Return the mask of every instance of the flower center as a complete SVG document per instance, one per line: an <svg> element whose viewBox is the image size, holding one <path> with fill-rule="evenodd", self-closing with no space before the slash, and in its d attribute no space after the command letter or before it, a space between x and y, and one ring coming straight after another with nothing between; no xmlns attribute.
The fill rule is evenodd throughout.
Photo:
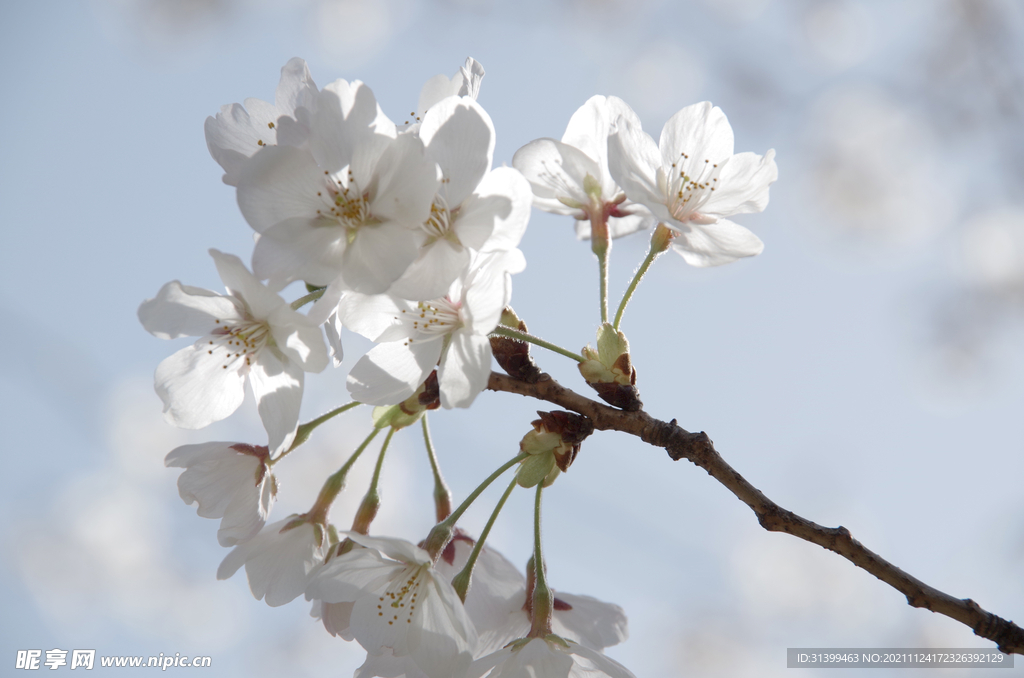
<svg viewBox="0 0 1024 678"><path fill-rule="evenodd" d="M222 368L235 370L250 366L261 349L272 340L268 323L249 320L237 320L229 322L216 319L217 328L209 335L207 348L208 354L223 358Z"/></svg>
<svg viewBox="0 0 1024 678"><path fill-rule="evenodd" d="M450 334L463 325L460 315L461 302L453 302L448 296L426 302L419 302L415 309L403 309L401 318L410 328L410 342L416 339L431 339Z"/></svg>
<svg viewBox="0 0 1024 678"><path fill-rule="evenodd" d="M461 245L453 229L453 224L457 216L459 208L450 209L444 196L438 193L432 203L430 217L421 226L427 235L426 246L438 240L446 238L456 244Z"/></svg>
<svg viewBox="0 0 1024 678"><path fill-rule="evenodd" d="M326 181L325 190L317 192L325 204L324 208L317 210L317 214L335 222L339 226L345 229L348 245L356 239L359 228L365 225L373 225L380 222L371 214L369 191L362 191L350 170L345 170L347 181L343 182L340 178L325 171Z"/></svg>
<svg viewBox="0 0 1024 678"><path fill-rule="evenodd" d="M702 163L691 161L687 153L680 153L681 159L672 164L666 177L662 169L658 170L661 187L669 201L667 205L672 216L677 220L682 222L704 219L698 210L708 201L715 190L721 169L718 164L706 159Z"/></svg>
<svg viewBox="0 0 1024 678"><path fill-rule="evenodd" d="M420 586L424 579L424 574L430 565L407 565L391 582L385 591L379 597L377 606L378 616L387 621L388 625L394 625L403 621L407 624L411 624L411 619L420 600Z"/></svg>

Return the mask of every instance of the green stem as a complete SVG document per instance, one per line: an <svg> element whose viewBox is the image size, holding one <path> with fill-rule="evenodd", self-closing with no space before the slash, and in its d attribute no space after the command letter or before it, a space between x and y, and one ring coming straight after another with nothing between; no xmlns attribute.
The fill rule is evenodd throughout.
<svg viewBox="0 0 1024 678"><path fill-rule="evenodd" d="M510 468L530 455L523 452L501 466L479 485L455 510L449 517L434 526L425 541L425 548L435 560L451 538L454 526L462 515L482 492L497 478Z"/></svg>
<svg viewBox="0 0 1024 678"><path fill-rule="evenodd" d="M356 513L351 530L363 534L368 534L370 525L376 516L380 505L380 497L378 489L380 476L385 456L392 438L397 429L390 428L380 451L370 485Z"/></svg>
<svg viewBox="0 0 1024 678"><path fill-rule="evenodd" d="M650 248L646 257L638 269L628 287L618 307L613 325L614 329L618 330L625 310L639 284L657 257L667 249L674 235L671 230L662 224L658 224L652 236Z"/></svg>
<svg viewBox="0 0 1024 678"><path fill-rule="evenodd" d="M434 479L434 497L437 522L441 522L451 514L451 503L452 495L441 474L432 441L426 414L425 412L422 418L422 425L424 440Z"/></svg>
<svg viewBox="0 0 1024 678"><path fill-rule="evenodd" d="M464 603L470 585L473 569L489 533L497 517L513 490L517 485L517 479L514 477L496 506L476 542L465 566L452 580L452 585Z"/></svg>
<svg viewBox="0 0 1024 678"><path fill-rule="evenodd" d="M298 299L291 303L292 310L297 310L306 304L317 300L321 298L327 288L325 287L311 292L308 294Z"/></svg>
<svg viewBox="0 0 1024 678"><path fill-rule="evenodd" d="M610 256L611 242L608 235L607 220L602 203L601 208L593 211L590 218L592 251L597 256L599 265L599 285L601 320L603 324L608 322L608 265Z"/></svg>
<svg viewBox="0 0 1024 678"><path fill-rule="evenodd" d="M319 518L319 522L326 523L326 517L331 505L344 486L347 474L355 462L381 429L374 428L367 437L339 470L329 477L323 486L314 505L307 514L312 518Z"/></svg>
<svg viewBox="0 0 1024 678"><path fill-rule="evenodd" d="M491 335L505 336L522 341L532 343L580 362L584 362L584 358L578 354L572 352L525 332L502 325L498 325L491 333Z"/></svg>
<svg viewBox="0 0 1024 678"><path fill-rule="evenodd" d="M541 535L541 502L543 487L543 483L538 483L537 488L535 502L534 531L534 554L535 584L532 611L533 616L530 637L538 637L543 638L551 633L551 617L553 610L553 597L546 581L545 565L542 554Z"/></svg>
<svg viewBox="0 0 1024 678"><path fill-rule="evenodd" d="M274 464L307 440L315 429L320 425L332 418L361 404L354 401L331 411L317 418L298 426L295 438L291 446L277 458L270 461L270 465Z"/></svg>

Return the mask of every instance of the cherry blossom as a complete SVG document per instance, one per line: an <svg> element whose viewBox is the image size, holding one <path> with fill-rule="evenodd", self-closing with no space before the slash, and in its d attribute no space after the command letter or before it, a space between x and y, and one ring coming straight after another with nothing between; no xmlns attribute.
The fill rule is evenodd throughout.
<svg viewBox="0 0 1024 678"><path fill-rule="evenodd" d="M469 671L468 678L525 678L534 676L548 678L635 678L630 671L617 662L599 652L553 634L545 638L531 638L522 640L475 661Z"/></svg>
<svg viewBox="0 0 1024 678"><path fill-rule="evenodd" d="M376 405L396 404L409 397L437 365L441 404L446 408L469 406L486 385L490 373L492 353L488 335L496 326L511 295L510 274L520 271L526 265L521 252L516 249L506 252L478 256L467 272L452 283L447 296L417 303L386 295L344 295L339 306L339 313L347 327L379 343L357 362L348 376L349 391L357 401Z"/></svg>
<svg viewBox="0 0 1024 678"><path fill-rule="evenodd" d="M419 123L432 106L444 99L453 96L468 97L474 100L478 99L481 83L485 73L483 66L471 57L467 57L464 65L450 78L442 74L435 76L426 82L421 90L416 111L413 120L406 122L406 130L415 131Z"/></svg>
<svg viewBox="0 0 1024 678"><path fill-rule="evenodd" d="M165 403L165 417L178 427L198 429L231 415L242 402L247 379L254 394L272 455L289 445L295 434L304 383L304 371L319 372L327 366L328 355L318 323L293 310L288 303L253 276L237 257L209 250L228 292L227 296L173 281L163 286L155 298L145 301L137 311L144 328L159 338L170 339L186 336L202 336L194 345L182 349L160 363L155 374L155 389Z"/></svg>
<svg viewBox="0 0 1024 678"><path fill-rule="evenodd" d="M306 521L302 516L293 516L266 526L253 538L236 546L223 560L217 571L217 579L228 579L244 565L251 592L257 600L264 599L269 606L280 606L303 594L312 575L323 562L325 555L325 531L322 525Z"/></svg>
<svg viewBox="0 0 1024 678"><path fill-rule="evenodd" d="M610 174L608 163L608 138L619 116L640 127L639 119L629 106L617 97L594 96L576 111L571 118L561 141L548 138L538 139L520 148L513 157L513 164L529 181L533 190L535 207L549 212L573 216L576 220L577 235L582 239L591 237L591 219L607 220L608 235L615 238L652 226L657 222L645 207L630 202Z"/></svg>
<svg viewBox="0 0 1024 678"><path fill-rule="evenodd" d="M306 589L307 598L321 600L325 604L352 603L348 632L373 656L389 652L395 658L406 658L430 678L449 678L463 675L471 662L476 639L474 626L451 584L433 566L431 556L425 551L404 540L349 533L348 537L361 546L333 558L316 573Z"/></svg>
<svg viewBox="0 0 1024 678"><path fill-rule="evenodd" d="M263 527L275 500L277 489L276 480L268 466L269 452L268 447L226 442L210 442L199 444L180 446L169 453L164 461L167 466L186 468L178 480L179 494L186 504L198 503L197 513L203 518L222 518L217 540L223 546L233 546L251 538Z"/></svg>
<svg viewBox="0 0 1024 678"><path fill-rule="evenodd" d="M305 61L294 57L281 70L281 78L276 92L274 105L255 98L246 99L244 106L238 103L223 106L216 117L208 117L205 124L207 144L211 154L226 172L223 179L226 184L237 185L238 171L244 162L262 148L278 144L301 145L308 134L309 112L313 110L318 92Z"/></svg>
<svg viewBox="0 0 1024 678"><path fill-rule="evenodd" d="M707 101L682 108L665 125L658 145L631 117L623 116L617 120L617 130L609 138L609 170L628 197L650 209L657 219L678 233L671 244L687 263L696 266L716 266L761 253L763 244L752 232L725 218L730 215L763 211L768 202L770 185L778 177L772 149L763 156L748 152L734 154L733 132L723 112Z"/></svg>
<svg viewBox="0 0 1024 678"><path fill-rule="evenodd" d="M307 142L302 148L282 145L263 148L245 163L239 172L237 196L240 209L252 228L260 234L253 257L254 272L277 290L295 279L322 286L342 278L347 288L369 294L383 293L412 264L425 237L421 225L428 220L439 183L436 164L427 158L420 138L410 134L398 135L394 124L381 111L371 90L361 82L340 80L325 87L317 97Z"/></svg>
<svg viewBox="0 0 1024 678"><path fill-rule="evenodd" d="M518 171L507 167L491 169L495 140L494 125L485 110L470 97L449 97L432 106L423 119L417 134L424 144L427 158L437 164L442 176L441 184L432 204L430 216L422 225L425 237L416 259L401 278L389 290L389 294L409 300L427 300L444 295L453 281L467 268L474 252L508 251L519 244L529 219L532 196L528 184Z"/></svg>

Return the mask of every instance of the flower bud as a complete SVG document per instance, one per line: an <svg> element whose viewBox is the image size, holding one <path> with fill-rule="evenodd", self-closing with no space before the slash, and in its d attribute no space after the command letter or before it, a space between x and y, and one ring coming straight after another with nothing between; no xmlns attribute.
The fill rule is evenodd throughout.
<svg viewBox="0 0 1024 678"><path fill-rule="evenodd" d="M491 336L490 341L493 355L498 364L506 373L515 378L530 383L537 383L542 373L531 357L528 343L508 337L498 336ZM502 314L500 324L524 332L528 332L526 325L515 313L510 307L506 307Z"/></svg>
<svg viewBox="0 0 1024 678"><path fill-rule="evenodd" d="M635 385L636 379L636 370L631 364L628 341L623 333L618 331L609 323L604 323L597 332L597 350L587 346L580 351L585 360L578 365L580 372L589 385L596 390L599 396L611 405L627 411L637 411L643 408Z"/></svg>
<svg viewBox="0 0 1024 678"><path fill-rule="evenodd" d="M439 388L436 369L434 370L412 396L397 405L387 406L379 406L374 408L372 416L375 428L382 429L388 427L399 429L407 427L417 422L422 416L425 411L440 408Z"/></svg>
<svg viewBox="0 0 1024 678"><path fill-rule="evenodd" d="M593 432L594 428L590 419L581 415L560 411L553 412L537 412L541 418L532 422L534 429L526 434L520 444L521 451L530 454L528 458L523 461L517 474L517 481L520 486L527 488L543 483L545 487L553 483L559 473L567 470L578 454L582 441Z"/></svg>

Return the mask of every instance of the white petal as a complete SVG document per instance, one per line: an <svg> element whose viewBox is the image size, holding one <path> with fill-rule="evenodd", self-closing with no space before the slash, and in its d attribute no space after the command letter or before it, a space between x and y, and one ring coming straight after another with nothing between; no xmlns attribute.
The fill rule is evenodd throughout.
<svg viewBox="0 0 1024 678"><path fill-rule="evenodd" d="M246 563L246 571L251 590L257 599L264 598L267 604L273 607L285 604L303 594L310 573L323 559L323 555L318 545L311 525L306 524L295 528L284 534L283 543L274 549L270 549L251 558Z"/></svg>
<svg viewBox="0 0 1024 678"><path fill-rule="evenodd" d="M391 143L375 165L377 187L371 201L371 211L378 218L395 220L416 229L429 218L431 206L439 187L437 165L427 156L421 140L411 135L401 135Z"/></svg>
<svg viewBox="0 0 1024 678"><path fill-rule="evenodd" d="M747 152L734 155L723 167L714 193L700 212L717 216L728 216L734 214L760 212L767 206L769 198L769 186L777 179L778 171L774 158L774 148L762 156Z"/></svg>
<svg viewBox="0 0 1024 678"><path fill-rule="evenodd" d="M518 150L513 157L513 165L529 182L535 196L535 205L543 210L561 214L575 214L581 206L586 207L591 200L584 190L584 179L589 174L597 180L602 172L596 161L578 149L553 139L537 139ZM564 204L562 200L577 204L575 208Z"/></svg>
<svg viewBox="0 0 1024 678"><path fill-rule="evenodd" d="M290 360L307 372L320 372L327 366L328 354L320 328L308 323L307 318L284 304L269 320L271 332L278 349Z"/></svg>
<svg viewBox="0 0 1024 678"><path fill-rule="evenodd" d="M230 547L252 538L262 529L275 501L275 494L272 489L274 483L272 475L267 471L260 483L255 484L255 473L250 473L245 479L246 485L233 495L225 510L217 535L219 545L226 547Z"/></svg>
<svg viewBox="0 0 1024 678"><path fill-rule="evenodd" d="M350 628L351 620L351 616L354 603L348 602L340 603L322 603L321 608L321 618L325 628L333 636L339 636L348 641L355 640ZM315 601L315 604L321 601Z"/></svg>
<svg viewBox="0 0 1024 678"><path fill-rule="evenodd" d="M495 550L485 547L481 552L474 571L465 606L478 634L477 654L489 653L528 633L531 623L524 609L526 591L524 577L515 566Z"/></svg>
<svg viewBox="0 0 1024 678"><path fill-rule="evenodd" d="M367 295L354 292L345 292L338 305L338 314L342 322L348 329L376 342L392 340L383 338L386 332L392 328L403 328L402 323L398 321L398 315L408 307L388 295Z"/></svg>
<svg viewBox="0 0 1024 678"><path fill-rule="evenodd" d="M317 95L317 89L306 62L298 57L293 57L281 68L281 77L275 92L275 104L283 114L292 114L299 106L308 108L314 105Z"/></svg>
<svg viewBox="0 0 1024 678"><path fill-rule="evenodd" d="M383 115L370 88L360 81L349 82L339 80L324 87L318 97L310 135L310 146L319 165L326 170L337 172L352 162L355 149L361 145L371 141L373 135L394 136L394 126Z"/></svg>
<svg viewBox="0 0 1024 678"><path fill-rule="evenodd" d="M354 678L371 678L375 677L390 678L427 678L425 673L419 669L410 657L396 657L391 649L385 648L382 654L378 655L368 653L365 662L355 671Z"/></svg>
<svg viewBox="0 0 1024 678"><path fill-rule="evenodd" d="M241 212L253 229L260 233L287 219L296 218L315 221L318 209L324 208L328 201L319 193L325 192L327 185L323 169L319 167L309 151L288 146L276 146L263 149L248 161L239 176L237 198Z"/></svg>
<svg viewBox="0 0 1024 678"><path fill-rule="evenodd" d="M402 276L388 289L388 294L414 301L424 301L444 297L454 280L461 275L469 264L471 258L469 250L445 238L421 247L419 254Z"/></svg>
<svg viewBox="0 0 1024 678"><path fill-rule="evenodd" d="M485 75L485 71L482 65L471 57L467 57L464 66L460 68L459 75L462 81L458 93L461 96L468 96L475 100L478 98L482 80Z"/></svg>
<svg viewBox="0 0 1024 678"><path fill-rule="evenodd" d="M657 172L661 167L661 155L652 138L638 127L624 123L618 125L617 130L608 140L609 162L609 172L631 201L645 206L660 220L665 220L669 217L665 203L666 199L658 185Z"/></svg>
<svg viewBox="0 0 1024 678"><path fill-rule="evenodd" d="M268 446L273 457L290 445L295 436L302 396L304 375L302 368L277 353L273 347L267 346L260 351L258 358L252 366L249 375L261 419L268 435Z"/></svg>
<svg viewBox="0 0 1024 678"><path fill-rule="evenodd" d="M490 375L492 352L488 337L459 331L451 335L450 343L442 358L438 371L441 405L446 408L458 407L463 408L469 407L475 398L486 386Z"/></svg>
<svg viewBox="0 0 1024 678"><path fill-rule="evenodd" d="M559 592L554 595L557 599L569 605L572 609L562 610L556 609L553 615L553 632L563 637L574 640L592 649L599 650L621 643L628 638L627 621L624 611L619 606L604 602L589 596L581 596Z"/></svg>
<svg viewBox="0 0 1024 678"><path fill-rule="evenodd" d="M234 295L244 301L253 318L257 320L264 320L281 307L288 307L287 303L277 294L266 287L249 271L237 256L222 253L215 249L210 249L209 253L213 258L219 274L227 289Z"/></svg>
<svg viewBox="0 0 1024 678"><path fill-rule="evenodd" d="M528 224L532 199L532 192L530 186L521 173L512 168L500 167L488 173L480 183L475 192L462 205L453 226L460 242L479 251L488 252L508 250L518 246Z"/></svg>
<svg viewBox="0 0 1024 678"><path fill-rule="evenodd" d="M458 95L461 84L461 77L456 75L457 82L453 83L453 79L448 78L446 75L440 74L431 78L426 82L421 90L417 107L417 112L421 118L429 111L432 106L444 99L454 95Z"/></svg>
<svg viewBox="0 0 1024 678"><path fill-rule="evenodd" d="M361 226L355 238L348 246L342 256L342 274L345 282L350 289L366 294L377 294L385 292L394 282L400 278L417 256L420 239L419 235L398 222L391 221L375 225Z"/></svg>
<svg viewBox="0 0 1024 678"><path fill-rule="evenodd" d="M166 456L165 462L167 466L186 468L178 480L179 494L186 504L198 503L197 514L207 518L222 518L217 540L223 546L233 546L254 536L262 527L273 503L272 480L261 459L254 454L247 454L236 449L237 443L223 442L212 442L178 447Z"/></svg>
<svg viewBox="0 0 1024 678"><path fill-rule="evenodd" d="M376 405L388 405L395 404L409 397L435 367L441 352L442 341L434 341L410 343L407 347L398 341L380 344L363 356L352 369L348 377L348 389L353 398L360 402Z"/></svg>
<svg viewBox="0 0 1024 678"><path fill-rule="evenodd" d="M475 661L470 669L468 678L478 678L486 674L491 678L568 678L574 667L573 658L561 648L555 649L543 639L534 638L519 649L505 648Z"/></svg>
<svg viewBox="0 0 1024 678"><path fill-rule="evenodd" d="M249 114L240 103L222 106L216 117L211 116L206 119L204 126L205 135L209 152L214 159L225 171L224 182L230 185L237 184L237 173L247 159L262 147L259 141L264 141L262 132L252 120Z"/></svg>
<svg viewBox="0 0 1024 678"><path fill-rule="evenodd" d="M608 163L607 141L620 118L637 129L641 128L640 120L633 110L619 97L594 96L572 115L561 142L579 149L597 163L601 174L593 176L601 181L605 194L605 199L610 199L615 189L614 180L609 176Z"/></svg>
<svg viewBox="0 0 1024 678"><path fill-rule="evenodd" d="M521 272L526 263L520 250L514 249L508 251L491 254L480 258L474 263L466 281L466 287L463 296L464 305L462 311L463 320L473 333L484 335L492 331L499 321L502 310L509 302L511 295L511 285L510 274Z"/></svg>
<svg viewBox="0 0 1024 678"><path fill-rule="evenodd" d="M684 259L688 264L699 267L717 266L732 262L740 258L754 256L762 252L763 244L758 237L744 227L727 220L720 219L715 223L704 225L690 223L682 232L673 239L672 246Z"/></svg>
<svg viewBox="0 0 1024 678"><path fill-rule="evenodd" d="M253 256L253 269L258 277L269 280L269 286L279 290L294 280L302 280L318 286L330 285L338 279L342 271L346 232L337 224L325 219L292 218L279 223L269 229L257 240Z"/></svg>
<svg viewBox="0 0 1024 678"><path fill-rule="evenodd" d="M217 572L217 580L223 580L232 577L244 564L249 551L251 542L246 542L233 548L223 560L219 566Z"/></svg>
<svg viewBox="0 0 1024 678"><path fill-rule="evenodd" d="M410 624L407 608L398 605L411 605L411 597L408 593L404 600L392 607L390 598L380 586L377 593L368 593L359 597L354 604L350 627L353 635L363 648L372 653L379 654L386 648L391 648L396 656L408 656L408 633ZM407 581L409 568L405 567L394 573L394 577L401 577ZM417 597L416 606L424 605L424 597ZM419 593L423 593L423 589L419 587Z"/></svg>
<svg viewBox="0 0 1024 678"><path fill-rule="evenodd" d="M307 317L312 324L317 326L322 324L331 316L335 314L339 301L344 290L344 286L339 278L330 284L318 300L315 301L313 307L307 312Z"/></svg>
<svg viewBox="0 0 1024 678"><path fill-rule="evenodd" d="M325 333L328 340L331 353L332 363L335 368L341 365L343 358L343 349L341 341L341 335L342 325L339 314L335 313L329 317L324 326Z"/></svg>
<svg viewBox="0 0 1024 678"><path fill-rule="evenodd" d="M330 603L353 603L368 592L385 586L397 567L401 569L395 562L386 560L373 548L356 548L332 559L312 577L306 589L306 598L320 600Z"/></svg>
<svg viewBox="0 0 1024 678"><path fill-rule="evenodd" d="M427 552L415 545L405 540L391 537L373 537L353 532L346 532L347 536L355 542L369 549L373 549L394 560L409 564L423 565L431 563L432 559Z"/></svg>
<svg viewBox="0 0 1024 678"><path fill-rule="evenodd" d="M472 650L476 642L476 633L460 599L450 584L431 573L422 575L429 578L422 587L430 588L409 625L409 652L418 667L430 678L453 678L464 675L472 661Z"/></svg>
<svg viewBox="0 0 1024 678"><path fill-rule="evenodd" d="M237 546L224 560L218 570L218 579L229 578L244 563L251 591L257 600L264 599L271 606L283 605L302 594L313 571L322 563L324 555L319 539L319 531L311 524L305 523L286 531L281 531L296 515L267 526L252 539Z"/></svg>
<svg viewBox="0 0 1024 678"><path fill-rule="evenodd" d="M428 157L439 165L445 180L441 190L449 205L458 205L470 195L491 167L495 141L494 127L490 117L477 102L469 98L456 96L447 98L432 106L423 119L419 133Z"/></svg>
<svg viewBox="0 0 1024 678"><path fill-rule="evenodd" d="M165 417L173 424L183 428L198 429L225 418L238 408L244 397L244 375L240 373L238 361L225 367L225 360L222 351L214 351L211 355L205 347L213 337L202 339L194 345L180 350L160 363L155 374L155 389L163 401Z"/></svg>
<svg viewBox="0 0 1024 678"><path fill-rule="evenodd" d="M607 157L607 140L610 128L617 119L618 113L609 117L606 104L607 100L605 96L597 95L592 97L573 113L561 140L565 144L576 148L600 165L600 160Z"/></svg>
<svg viewBox="0 0 1024 678"><path fill-rule="evenodd" d="M634 674L614 660L600 653L570 641L570 652L577 657L577 664L580 669L578 675L594 676L596 678L602 675L612 678L635 678Z"/></svg>
<svg viewBox="0 0 1024 678"><path fill-rule="evenodd" d="M733 156L734 142L733 133L724 113L709 102L702 102L685 107L678 112L664 125L659 146L665 167L679 161L682 153L686 154L691 162L702 163L705 159L714 164Z"/></svg>
<svg viewBox="0 0 1024 678"><path fill-rule="evenodd" d="M184 336L201 336L210 332L215 326L217 319L226 320L234 320L240 317L235 301L229 298L201 288L183 285L177 281L172 281L162 287L155 298L147 300L139 306L138 317L144 328L155 336L162 339L172 339Z"/></svg>

